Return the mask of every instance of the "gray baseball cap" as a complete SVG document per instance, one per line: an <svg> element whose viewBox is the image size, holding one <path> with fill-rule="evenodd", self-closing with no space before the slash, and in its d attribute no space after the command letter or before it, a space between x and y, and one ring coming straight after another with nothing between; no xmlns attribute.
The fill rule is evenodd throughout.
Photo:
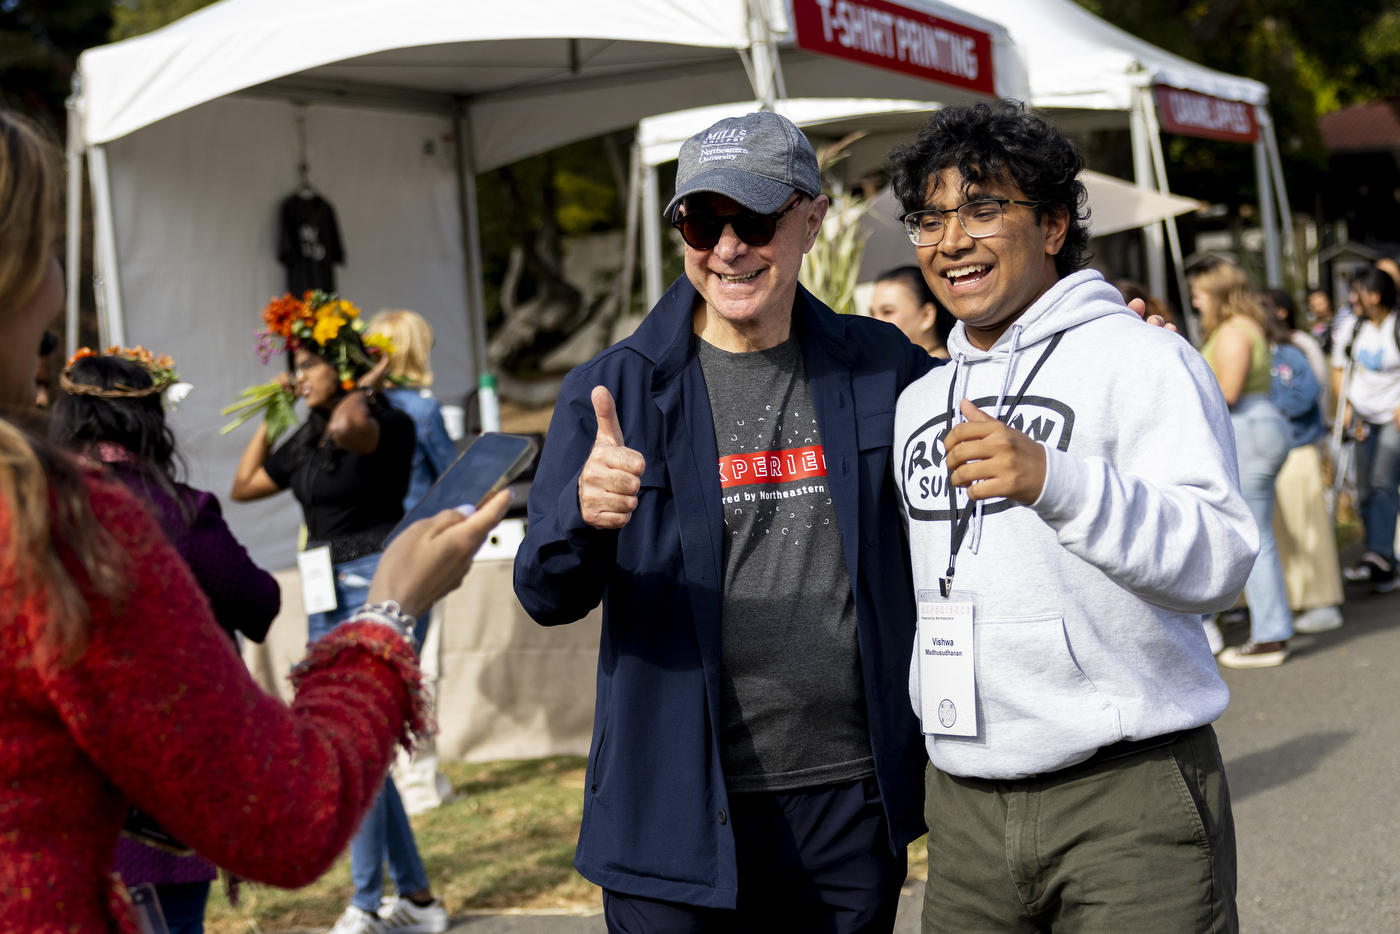
<svg viewBox="0 0 1400 934"><path fill-rule="evenodd" d="M682 198L692 194L710 192L721 194L758 213L773 213L780 209L796 190L813 197L821 195L821 182L816 155L804 133L787 118L772 112L759 112L721 120L684 143L679 153L675 195L664 212L669 218Z"/></svg>

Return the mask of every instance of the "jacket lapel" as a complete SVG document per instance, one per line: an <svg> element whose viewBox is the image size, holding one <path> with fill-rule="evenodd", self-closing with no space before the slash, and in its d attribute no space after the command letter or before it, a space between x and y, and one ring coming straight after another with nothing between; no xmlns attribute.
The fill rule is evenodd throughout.
<svg viewBox="0 0 1400 934"><path fill-rule="evenodd" d="M840 318L816 302L805 288L799 286L794 318L797 327L826 459L827 480L839 526L842 545L852 589L856 590L859 550L859 501L856 417L851 373L855 358L855 347L846 339Z"/></svg>

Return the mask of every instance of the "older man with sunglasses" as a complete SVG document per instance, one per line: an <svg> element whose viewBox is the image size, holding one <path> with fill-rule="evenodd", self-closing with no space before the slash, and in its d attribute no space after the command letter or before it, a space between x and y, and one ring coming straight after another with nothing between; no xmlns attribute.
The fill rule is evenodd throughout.
<svg viewBox="0 0 1400 934"><path fill-rule="evenodd" d="M924 750L904 690L915 612L907 552L889 469L895 403L900 391L938 363L887 323L835 314L798 284L798 271L827 211L814 152L800 130L780 115L761 113L722 121L683 145L670 217L686 242L685 269L634 335L573 371L565 381L529 500L529 530L515 567L516 594L533 617L545 626L574 622L604 603L595 725L575 867L603 888L607 925L614 932L764 931L889 932L906 869L905 845L921 835Z"/></svg>

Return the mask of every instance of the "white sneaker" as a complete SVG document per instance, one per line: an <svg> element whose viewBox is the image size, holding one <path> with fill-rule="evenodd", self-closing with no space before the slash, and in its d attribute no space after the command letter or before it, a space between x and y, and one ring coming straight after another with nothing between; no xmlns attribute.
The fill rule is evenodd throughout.
<svg viewBox="0 0 1400 934"><path fill-rule="evenodd" d="M351 905L343 913L328 934L376 934L381 923L379 916Z"/></svg>
<svg viewBox="0 0 1400 934"><path fill-rule="evenodd" d="M1303 634L1319 634L1339 629L1343 624L1343 616L1338 606L1330 606L1311 609L1297 615L1293 621L1293 628L1295 632Z"/></svg>
<svg viewBox="0 0 1400 934"><path fill-rule="evenodd" d="M400 896L384 903L380 910L376 934L440 934L449 928L449 919L441 898L437 899L426 906L420 907L407 898Z"/></svg>
<svg viewBox="0 0 1400 934"><path fill-rule="evenodd" d="M1218 656L1225 647L1225 641L1214 616L1205 616L1202 620L1203 627L1211 650L1213 655Z"/></svg>

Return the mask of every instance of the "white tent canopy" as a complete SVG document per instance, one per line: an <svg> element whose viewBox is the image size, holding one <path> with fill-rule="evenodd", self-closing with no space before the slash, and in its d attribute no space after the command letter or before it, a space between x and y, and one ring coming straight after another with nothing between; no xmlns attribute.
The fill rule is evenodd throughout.
<svg viewBox="0 0 1400 934"><path fill-rule="evenodd" d="M86 155L93 192L95 287L103 342L146 343L173 355L197 389L173 417L191 458L191 481L205 489L228 490L247 431L220 437L218 408L246 386L269 378L252 351L259 307L284 284L276 256L277 205L298 183L300 163L308 165L310 181L338 210L348 260L338 273L340 291L367 308L414 306L435 326L438 397L455 403L474 387L484 364L484 303L476 209L475 174L565 144L634 125L648 114L757 96L769 102L780 93L916 99L935 87L951 102L984 99L980 93L795 49L785 0L716 0L701 7L679 0L528 0L223 0L154 33L82 53L69 117L70 208L81 204L82 161ZM231 510L231 525L264 565L287 566L295 539L296 511L268 502ZM903 0L906 4L987 35L997 95L1026 94L1025 71L1004 27L934 0ZM76 341L77 221L69 224L69 340Z"/></svg>

